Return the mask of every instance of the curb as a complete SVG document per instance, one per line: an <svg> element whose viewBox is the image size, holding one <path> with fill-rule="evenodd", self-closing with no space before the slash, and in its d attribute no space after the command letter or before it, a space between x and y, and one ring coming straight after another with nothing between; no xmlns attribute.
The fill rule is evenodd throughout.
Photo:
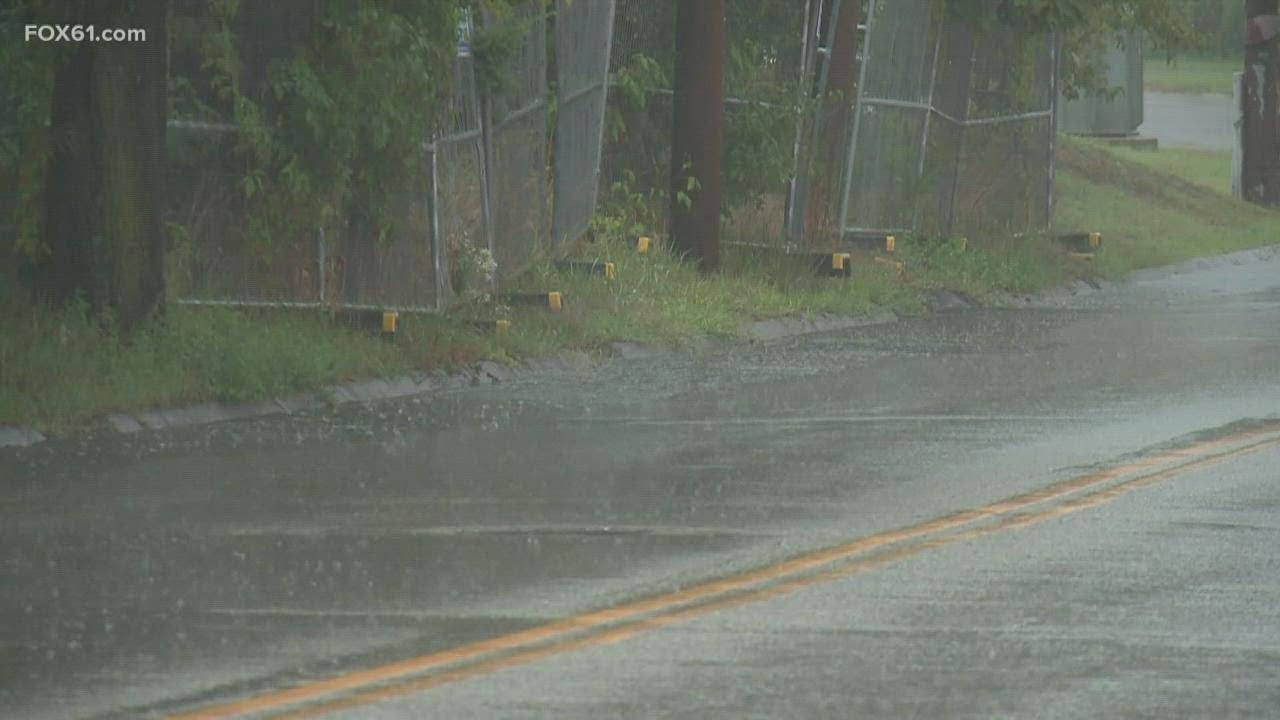
<svg viewBox="0 0 1280 720"><path fill-rule="evenodd" d="M829 314L820 314L809 318L799 317L788 317L758 321L745 324L742 328L743 334L756 341L770 341L811 334L854 328L896 323L900 318L893 311L883 310L860 316L845 316Z"/></svg>
<svg viewBox="0 0 1280 720"><path fill-rule="evenodd" d="M369 378L328 386L319 390L245 403L206 402L188 406L109 414L98 423L99 427L124 435L295 413L351 403L366 403L424 395L432 392L506 383L522 376L566 369L581 369L596 363L586 352L566 352L558 357L528 359L517 369L489 361L480 361L452 375L443 371L417 372L394 378ZM771 341L817 333L896 322L899 316L889 310L861 316L819 315L810 318L788 317L746 323L742 327L743 334L750 342ZM613 342L608 347L612 358L625 361L657 358L675 351L666 348L626 342ZM49 437L33 429L13 426L0 426L0 448L27 447L45 442ZM694 338L690 345L697 348L706 344Z"/></svg>

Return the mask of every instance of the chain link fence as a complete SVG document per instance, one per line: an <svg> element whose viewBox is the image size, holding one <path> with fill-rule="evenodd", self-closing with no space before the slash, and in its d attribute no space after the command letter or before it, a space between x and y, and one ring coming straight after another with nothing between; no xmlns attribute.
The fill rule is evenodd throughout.
<svg viewBox="0 0 1280 720"><path fill-rule="evenodd" d="M546 17L539 2L520 5L506 22L518 24L524 31L520 47L496 72L500 86L481 93L486 115L485 137L492 202L490 241L500 277L508 277L523 269L537 243L546 237L549 206L547 136L547 78Z"/></svg>
<svg viewBox="0 0 1280 720"><path fill-rule="evenodd" d="M435 130L421 157L426 182L391 203L392 230L376 242L343 231L342 220L298 237L273 238L269 246L255 245L240 223L247 210L240 187L244 171L237 163L240 137L228 111L219 113L199 54L180 46L171 58L181 99L170 123L170 226L175 236L168 259L169 286L179 302L198 304L284 305L423 310L443 308L465 296L491 291L493 285L524 270L539 244L551 239L559 244L583 234L595 213L614 2L610 0L562 0L553 6L529 1L502 18L462 15L448 95L422 101L422 122ZM289 53L293 39L278 35L276 28L306 28L306 18L284 18L298 8L245 4L236 22L244 68L243 87L249 92L265 79L270 62ZM481 74L471 47L473 36L483 28L503 25L516 30L518 49ZM203 3L178 0L174 10L178 25L197 28L209 20Z"/></svg>
<svg viewBox="0 0 1280 720"><path fill-rule="evenodd" d="M586 232L594 215L600 184L599 174L608 88L608 70L612 43L615 6L613 2L594 2L579 0L557 0L555 17L557 86L554 168L554 205L552 237L555 244L561 244Z"/></svg>
<svg viewBox="0 0 1280 720"><path fill-rule="evenodd" d="M492 287L493 259L499 282L525 269L542 242L557 247L586 232L600 202L643 216L651 230L663 232L669 171L676 0L559 0L526 3L501 20L463 14L448 96L422 99L422 122L435 130L420 159L426 181L392 203L393 228L381 241L357 240L337 221L264 244L247 234L241 137L228 108L220 106L197 46L174 42L171 55L173 98L169 137L170 290L184 302L436 309ZM826 250L833 240L858 234L1023 231L1047 226L1052 210L1057 48L1048 34L1022 36L999 24L978 27L926 0L727 0L724 210L727 241ZM262 85L272 61L287 57L307 26L302 5L245 3L236 26L246 92ZM484 73L470 46L475 32L500 22L515 24L519 47ZM174 0L173 27L195 38L210 21L205 3ZM858 31L839 66L832 67L840 15ZM842 116L823 111L832 77L850 90ZM804 220L808 207L828 206L830 232L813 232Z"/></svg>
<svg viewBox="0 0 1280 720"><path fill-rule="evenodd" d="M773 243L783 237L788 197L800 150L797 144L807 69L806 29L817 0L799 2L780 0L728 0L726 13L725 130L722 192L728 234L746 242ZM670 149L676 3L672 0L618 0L614 27L608 131L604 172L605 189L619 199L662 206L670 176ZM655 207L649 219L657 231L665 230L664 214Z"/></svg>
<svg viewBox="0 0 1280 720"><path fill-rule="evenodd" d="M1025 231L1047 227L1052 209L1056 43L1048 33L1024 36L998 24L979 28L927 0L728 0L725 123L725 235L727 242L797 246L828 251L832 237L917 232ZM614 194L662 202L669 176L670 103L675 0L618 0L606 175ZM848 123L832 128L819 121L823 103L835 75L853 73L852 95L835 100L852 105L849 116L827 115L820 119ZM831 66L841 12L858 18L853 68ZM811 206L832 205L831 232L816 232L805 216ZM832 153L841 155L834 183L816 176Z"/></svg>
<svg viewBox="0 0 1280 720"><path fill-rule="evenodd" d="M1056 43L1048 33L1022 36L1010 27L994 24L979 28L955 13L939 12L931 0L868 0L866 10L859 83L840 223L846 236L917 231L932 234L977 231L1025 231L1045 228L1050 220L1053 194L1054 110L1056 99Z"/></svg>

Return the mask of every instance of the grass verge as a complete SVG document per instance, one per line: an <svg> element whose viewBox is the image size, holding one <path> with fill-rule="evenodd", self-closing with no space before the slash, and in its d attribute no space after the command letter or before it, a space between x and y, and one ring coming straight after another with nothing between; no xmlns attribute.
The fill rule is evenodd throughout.
<svg viewBox="0 0 1280 720"><path fill-rule="evenodd" d="M1055 232L1102 231L1105 250L1090 260L1072 257L1044 237L901 240L896 265L855 254L853 279L820 278L805 258L757 248L727 245L722 273L705 277L662 246L642 257L618 237L578 247L574 256L616 263L617 280L562 271L541 260L510 289L516 292L561 291L567 304L559 315L535 307L470 306L442 315L402 317L397 341L389 343L314 313L295 311L266 312L177 306L130 338L117 337L88 318L82 306L55 311L31 306L12 289L0 299L0 424L20 424L56 432L84 426L105 413L210 400L242 401L312 389L351 378L395 374L415 369L452 368L484 359L506 362L570 350L601 352L615 341L674 346L697 337L736 337L750 320L814 313L856 314L883 307L907 314L921 311L929 291L954 290L987 302L1088 276L1116 277L1140 268L1273 243L1280 237L1280 214L1235 201L1225 193L1228 154L1185 150L1145 153L1064 137L1059 156L1059 189ZM469 319L512 319L512 331L504 336L478 330Z"/></svg>
<svg viewBox="0 0 1280 720"><path fill-rule="evenodd" d="M45 431L80 426L101 413L213 399L236 402L311 389L340 379L392 373L408 368L398 351L311 314L247 314L224 308L171 307L163 320L154 321L130 338L122 338L88 317L83 304L57 310L34 307L11 295L0 302L0 423L29 424Z"/></svg>
<svg viewBox="0 0 1280 720"><path fill-rule="evenodd" d="M1222 58L1184 57L1166 63L1158 59L1147 62L1144 67L1144 88L1150 91L1196 94L1233 94L1233 74L1242 70L1242 61L1238 59Z"/></svg>
<svg viewBox="0 0 1280 720"><path fill-rule="evenodd" d="M1062 230L1094 229L1103 233L1106 248L1091 264L1095 274L1116 278L1134 270L1276 243L1280 236L1280 213L1236 200L1222 190L1221 167L1230 165L1230 153L1187 154L1164 151L1146 156L1138 151L1108 148L1094 142L1072 139L1064 141L1059 155L1058 210L1055 225Z"/></svg>

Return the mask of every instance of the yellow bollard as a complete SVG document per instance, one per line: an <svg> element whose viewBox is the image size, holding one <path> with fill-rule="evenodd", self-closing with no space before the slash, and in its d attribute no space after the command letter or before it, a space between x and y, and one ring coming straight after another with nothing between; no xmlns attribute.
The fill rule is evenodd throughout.
<svg viewBox="0 0 1280 720"><path fill-rule="evenodd" d="M1101 245L1101 234L1098 232L1090 232L1088 241L1090 249L1098 249Z"/></svg>
<svg viewBox="0 0 1280 720"><path fill-rule="evenodd" d="M549 309L553 312L560 312L563 308L563 303L562 294L557 291L552 291L547 294L547 301Z"/></svg>
<svg viewBox="0 0 1280 720"><path fill-rule="evenodd" d="M385 334L396 334L398 322L398 312L394 311L385 311L382 315L382 332Z"/></svg>
<svg viewBox="0 0 1280 720"><path fill-rule="evenodd" d="M642 255L647 255L651 248L652 241L650 237L646 236L640 236L637 240L637 252Z"/></svg>
<svg viewBox="0 0 1280 720"><path fill-rule="evenodd" d="M890 235L885 237L885 251L891 254L896 252L896 236Z"/></svg>

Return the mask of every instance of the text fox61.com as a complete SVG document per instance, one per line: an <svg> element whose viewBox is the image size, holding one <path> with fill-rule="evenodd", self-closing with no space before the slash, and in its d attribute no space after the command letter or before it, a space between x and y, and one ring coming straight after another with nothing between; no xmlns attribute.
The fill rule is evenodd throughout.
<svg viewBox="0 0 1280 720"><path fill-rule="evenodd" d="M103 28L90 24L27 24L24 31L26 42L145 42L147 38L146 28Z"/></svg>

